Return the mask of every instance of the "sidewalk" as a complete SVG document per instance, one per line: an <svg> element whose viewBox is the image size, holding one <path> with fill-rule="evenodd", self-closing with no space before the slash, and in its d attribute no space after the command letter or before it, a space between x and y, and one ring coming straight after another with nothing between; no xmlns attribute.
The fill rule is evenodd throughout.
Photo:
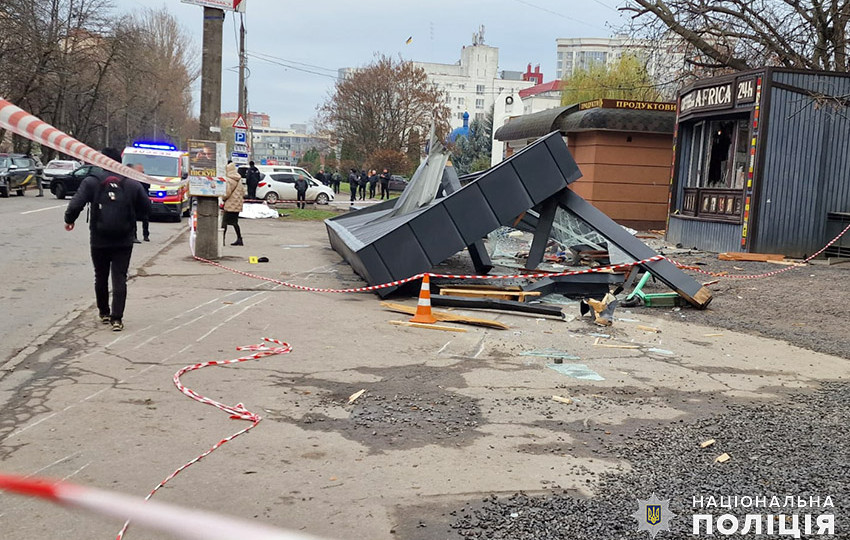
<svg viewBox="0 0 850 540"><path fill-rule="evenodd" d="M180 394L170 380L184 365L240 357L235 348L272 337L292 344L291 354L200 370L183 376L183 383L200 394L230 405L242 403L265 420L178 476L154 498L233 515L330 538L451 539L448 511L491 494L573 492L590 496L597 474L628 466L603 449L620 443L640 426L704 417L736 402L775 399L780 387L804 387L850 375L848 362L766 339L687 324L687 311L659 310L655 317L616 312L624 320L601 330L586 319L563 321L491 312L469 313L511 325L507 331L471 327L463 334L391 326L388 322L406 317L383 310L376 295L302 292L192 260L185 234L142 266L130 283L124 333L116 334L95 323L90 313L80 314L18 368L43 375L37 387L27 389L15 409L17 427L2 443L6 471L41 474L142 496L175 469L229 435L250 425ZM221 264L243 272L312 287L347 288L364 284L329 246L323 223L242 219L245 247L224 246ZM117 526L18 499L3 510L13 538L37 538L59 529L68 540L101 537L116 533ZM560 373L573 363L584 365L596 378ZM581 358L556 365L552 357L559 351ZM347 398L363 388L367 392L350 406ZM269 263L249 264L249 256L268 257ZM661 334L643 332L638 324L660 328ZM572 405L552 401L552 395L573 399Z"/></svg>

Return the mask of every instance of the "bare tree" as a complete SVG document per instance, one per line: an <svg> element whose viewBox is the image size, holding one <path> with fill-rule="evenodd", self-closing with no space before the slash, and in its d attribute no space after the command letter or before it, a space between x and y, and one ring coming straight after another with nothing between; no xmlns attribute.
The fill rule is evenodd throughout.
<svg viewBox="0 0 850 540"><path fill-rule="evenodd" d="M363 160L378 150L407 151L413 131L426 132L433 121L442 133L447 132L449 112L444 103L445 97L428 79L425 71L409 62L397 61L382 55L371 65L355 71L349 76L337 82L333 92L319 110L320 118L329 130L334 131L336 138L345 143Z"/></svg>
<svg viewBox="0 0 850 540"><path fill-rule="evenodd" d="M112 0L1 0L0 8L0 95L90 145L119 145L139 136L184 140L191 132L191 86L198 74L194 48L186 33L164 8L117 19L112 16ZM13 137L13 147L19 151L30 151L33 143L25 138ZM54 151L44 148L44 157L51 158ZM0 144L4 134L0 131Z"/></svg>
<svg viewBox="0 0 850 540"><path fill-rule="evenodd" d="M689 65L696 70L744 70L768 65L818 70L848 71L847 44L848 23L850 19L850 0L628 0L622 10L632 13L635 31L641 36L677 36Z"/></svg>

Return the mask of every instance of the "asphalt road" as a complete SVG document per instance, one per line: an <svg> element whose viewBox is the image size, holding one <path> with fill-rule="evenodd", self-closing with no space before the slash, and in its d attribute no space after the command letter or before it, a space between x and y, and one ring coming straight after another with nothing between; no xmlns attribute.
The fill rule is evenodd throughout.
<svg viewBox="0 0 850 540"><path fill-rule="evenodd" d="M89 253L88 230L84 212L77 221L77 227L70 233L63 229L63 216L68 200L58 200L47 192L39 199L32 190L23 197L0 198L0 228L3 232L0 242L0 273L4 278L0 284L0 303L4 317L0 343L0 364L5 363L32 344L41 335L72 311L90 306L94 304L93 275ZM138 245L131 263L131 270L160 250L165 242L185 226L174 223L156 222L151 224L151 242Z"/></svg>

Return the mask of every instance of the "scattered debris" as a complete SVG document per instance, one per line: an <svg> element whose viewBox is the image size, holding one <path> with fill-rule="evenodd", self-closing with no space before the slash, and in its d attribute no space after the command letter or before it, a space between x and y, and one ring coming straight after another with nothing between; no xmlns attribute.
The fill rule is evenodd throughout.
<svg viewBox="0 0 850 540"><path fill-rule="evenodd" d="M730 460L731 456L727 453L724 453L715 458L714 462L717 463L724 463Z"/></svg>
<svg viewBox="0 0 850 540"><path fill-rule="evenodd" d="M718 259L725 261L761 262L776 261L783 261L786 257L781 254L765 254L741 252L727 252L718 254Z"/></svg>
<svg viewBox="0 0 850 540"><path fill-rule="evenodd" d="M592 311L594 315L594 323L600 326L611 326L613 318L614 310L620 301L613 295L609 293L600 301L593 299L582 300L580 304L580 310L582 317Z"/></svg>
<svg viewBox="0 0 850 540"><path fill-rule="evenodd" d="M607 334L597 333L593 332L588 334L589 336L598 338L607 339L611 339L612 336Z"/></svg>
<svg viewBox="0 0 850 540"><path fill-rule="evenodd" d="M661 333L660 329L643 325L637 325L636 328L643 331L653 333Z"/></svg>
<svg viewBox="0 0 850 540"><path fill-rule="evenodd" d="M547 364L546 367L556 371L561 374L574 378L582 380L599 381L604 381L605 379L595 372L583 364Z"/></svg>
<svg viewBox="0 0 850 540"><path fill-rule="evenodd" d="M703 337L721 337L724 335L721 333L711 333L707 334L704 334Z"/></svg>
<svg viewBox="0 0 850 540"><path fill-rule="evenodd" d="M509 329L508 325L497 321L486 319L482 319L444 312L440 312L432 310L433 317L438 321L463 323L504 330ZM381 302L381 306L393 311L414 315L416 312L416 308L390 302Z"/></svg>
<svg viewBox="0 0 850 540"><path fill-rule="evenodd" d="M557 358L571 360L579 360L580 358L576 356L566 352L553 349L545 349L543 350L525 351L520 353L521 356L531 356L551 358Z"/></svg>
<svg viewBox="0 0 850 540"><path fill-rule="evenodd" d="M565 404L572 404L573 400L569 398L565 398L560 396L554 395L553 394L552 399L554 401Z"/></svg>
<svg viewBox="0 0 850 540"><path fill-rule="evenodd" d="M349 397L348 403L349 405L353 403L367 391L365 389L361 389L361 390L353 394Z"/></svg>
<svg viewBox="0 0 850 540"><path fill-rule="evenodd" d="M595 346L607 348L624 349L638 349L641 347L638 345L616 344L599 343L597 338L597 342L594 343Z"/></svg>
<svg viewBox="0 0 850 540"><path fill-rule="evenodd" d="M389 321L389 323L393 325L400 326L412 327L448 331L455 332L464 333L468 331L467 329L452 327L443 326L432 324L422 323L418 323L403 321Z"/></svg>
<svg viewBox="0 0 850 540"><path fill-rule="evenodd" d="M647 349L647 352L652 353L668 356L675 356L675 353L671 351L663 349L655 348L651 348Z"/></svg>
<svg viewBox="0 0 850 540"><path fill-rule="evenodd" d="M701 448L706 448L713 445L716 442L715 439L709 439L707 440L702 442L700 445Z"/></svg>

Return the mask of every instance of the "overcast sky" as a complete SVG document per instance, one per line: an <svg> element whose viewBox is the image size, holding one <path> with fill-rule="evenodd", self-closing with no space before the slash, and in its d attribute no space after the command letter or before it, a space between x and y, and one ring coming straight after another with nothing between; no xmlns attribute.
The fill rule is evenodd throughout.
<svg viewBox="0 0 850 540"><path fill-rule="evenodd" d="M287 128L294 123L309 123L316 117L316 106L325 101L333 86L338 68L367 65L377 52L416 61L454 63L459 60L462 46L469 44L480 25L485 25L485 44L499 48L500 70L525 70L528 63L540 64L547 83L555 77L556 38L609 37L626 21L616 8L623 4L623 0L321 0L245 0L247 7L245 18L248 53L265 56L278 64L249 57L249 109L270 114L273 126ZM224 61L222 111L237 110L238 18L229 12L225 20L223 45ZM182 3L178 0L113 0L119 13L166 5L192 36L200 56L202 34L202 8ZM196 110L199 91L194 92Z"/></svg>

